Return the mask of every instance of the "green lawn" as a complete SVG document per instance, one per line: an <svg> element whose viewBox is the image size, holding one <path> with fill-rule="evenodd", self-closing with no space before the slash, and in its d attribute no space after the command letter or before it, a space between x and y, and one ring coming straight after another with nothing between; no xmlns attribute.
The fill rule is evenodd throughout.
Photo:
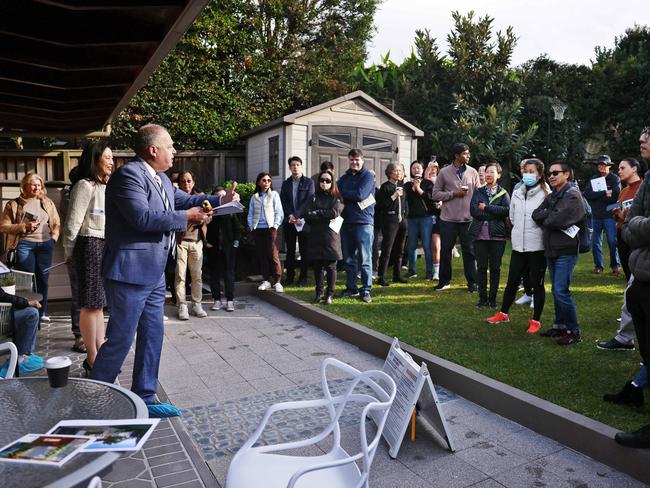
<svg viewBox="0 0 650 488"><path fill-rule="evenodd" d="M335 299L329 311L417 347L622 430L635 429L647 423L650 408L646 406L641 410L602 402L602 394L618 391L637 370L640 359L638 352L612 352L597 350L596 341L611 339L616 331L625 281L623 276L615 277L608 274L596 275L592 273L593 266L591 254L582 254L575 272L572 290L577 305L583 340L580 344L564 347L557 346L553 339L525 333L532 310L527 306L512 305L510 323L491 326L484 321L492 310L475 308L479 296L467 293L460 259L454 259L452 289L434 293L432 283L416 278L409 283L373 288L373 302L367 306L357 299ZM543 330L553 322L553 300L547 282L547 298L542 320ZM308 288L287 287L287 293L307 301L313 300L314 293L312 285ZM503 261L499 305L506 280L510 251L508 246ZM424 277L424 263L420 258L417 269L418 277ZM344 273L340 273L338 291L342 290Z"/></svg>

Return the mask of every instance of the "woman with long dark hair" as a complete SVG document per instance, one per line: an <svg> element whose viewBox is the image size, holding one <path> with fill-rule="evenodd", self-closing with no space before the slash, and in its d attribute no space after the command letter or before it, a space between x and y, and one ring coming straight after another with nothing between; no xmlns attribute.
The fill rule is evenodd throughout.
<svg viewBox="0 0 650 488"><path fill-rule="evenodd" d="M71 195L64 230L64 247L66 259L72 259L77 279L77 298L80 309L79 325L87 353L83 366L87 374L91 370L98 352L105 339L105 330L103 308L106 304L101 272L105 241L105 194L106 184L113 170L113 157L111 149L105 139L87 143L84 147L77 171L73 176Z"/></svg>
<svg viewBox="0 0 650 488"><path fill-rule="evenodd" d="M249 209L247 221L249 229L252 233L260 263L263 282L258 286L258 290L268 290L273 286L274 290L279 293L284 291L281 281L282 269L279 257L279 252L276 242L278 229L282 223L284 216L279 193L273 190L271 175L267 172L262 172L257 175L255 192L250 199ZM274 282L272 286L271 279Z"/></svg>
<svg viewBox="0 0 650 488"><path fill-rule="evenodd" d="M315 303L322 301L326 305L332 304L337 276L336 265L337 261L342 259L340 234L330 227L331 222L342 214L343 206L333 173L330 169L318 173L318 185L310 203L308 204L304 218L309 227L307 253L314 269L315 283ZM323 290L323 270L325 270L327 285L325 292Z"/></svg>

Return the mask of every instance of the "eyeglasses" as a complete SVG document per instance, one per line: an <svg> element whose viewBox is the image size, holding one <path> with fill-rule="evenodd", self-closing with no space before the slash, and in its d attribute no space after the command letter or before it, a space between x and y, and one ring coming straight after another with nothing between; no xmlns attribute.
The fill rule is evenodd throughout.
<svg viewBox="0 0 650 488"><path fill-rule="evenodd" d="M547 174L550 176L551 176L555 177L559 175L559 174L566 173L566 171L561 171L561 170L559 171L551 171Z"/></svg>
<svg viewBox="0 0 650 488"><path fill-rule="evenodd" d="M325 183L330 184L332 183L332 180L331 179L327 179L321 178L323 179L319 179L320 184L321 183Z"/></svg>
<svg viewBox="0 0 650 488"><path fill-rule="evenodd" d="M269 179L268 179L264 178L266 179L262 179L259 181L264 182L270 182L273 180Z"/></svg>

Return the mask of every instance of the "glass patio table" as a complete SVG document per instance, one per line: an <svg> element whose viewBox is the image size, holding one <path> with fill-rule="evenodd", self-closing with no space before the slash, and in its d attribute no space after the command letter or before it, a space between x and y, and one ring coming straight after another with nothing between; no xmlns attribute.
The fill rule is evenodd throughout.
<svg viewBox="0 0 650 488"><path fill-rule="evenodd" d="M148 412L145 404L137 395L116 385L87 379L71 378L64 388L50 388L47 377L27 377L0 380L0 448L27 434L44 434L61 420L88 419L115 419L148 418ZM0 462L0 482L2 486L25 488L39 487L56 488L85 486L92 477L105 471L122 455L118 452L80 453L60 467L21 463Z"/></svg>

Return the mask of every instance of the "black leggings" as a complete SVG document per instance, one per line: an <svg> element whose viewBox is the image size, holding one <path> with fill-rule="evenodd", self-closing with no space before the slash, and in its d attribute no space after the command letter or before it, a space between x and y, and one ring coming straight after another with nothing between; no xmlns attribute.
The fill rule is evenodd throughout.
<svg viewBox="0 0 650 488"><path fill-rule="evenodd" d="M512 250L510 265L507 284L504 293L501 311L507 314L515 298L522 276L528 276L528 281L533 291L534 303L534 308L533 319L539 321L543 311L545 300L545 295L544 282L546 270L546 259L544 255L544 251L526 252L519 252Z"/></svg>

